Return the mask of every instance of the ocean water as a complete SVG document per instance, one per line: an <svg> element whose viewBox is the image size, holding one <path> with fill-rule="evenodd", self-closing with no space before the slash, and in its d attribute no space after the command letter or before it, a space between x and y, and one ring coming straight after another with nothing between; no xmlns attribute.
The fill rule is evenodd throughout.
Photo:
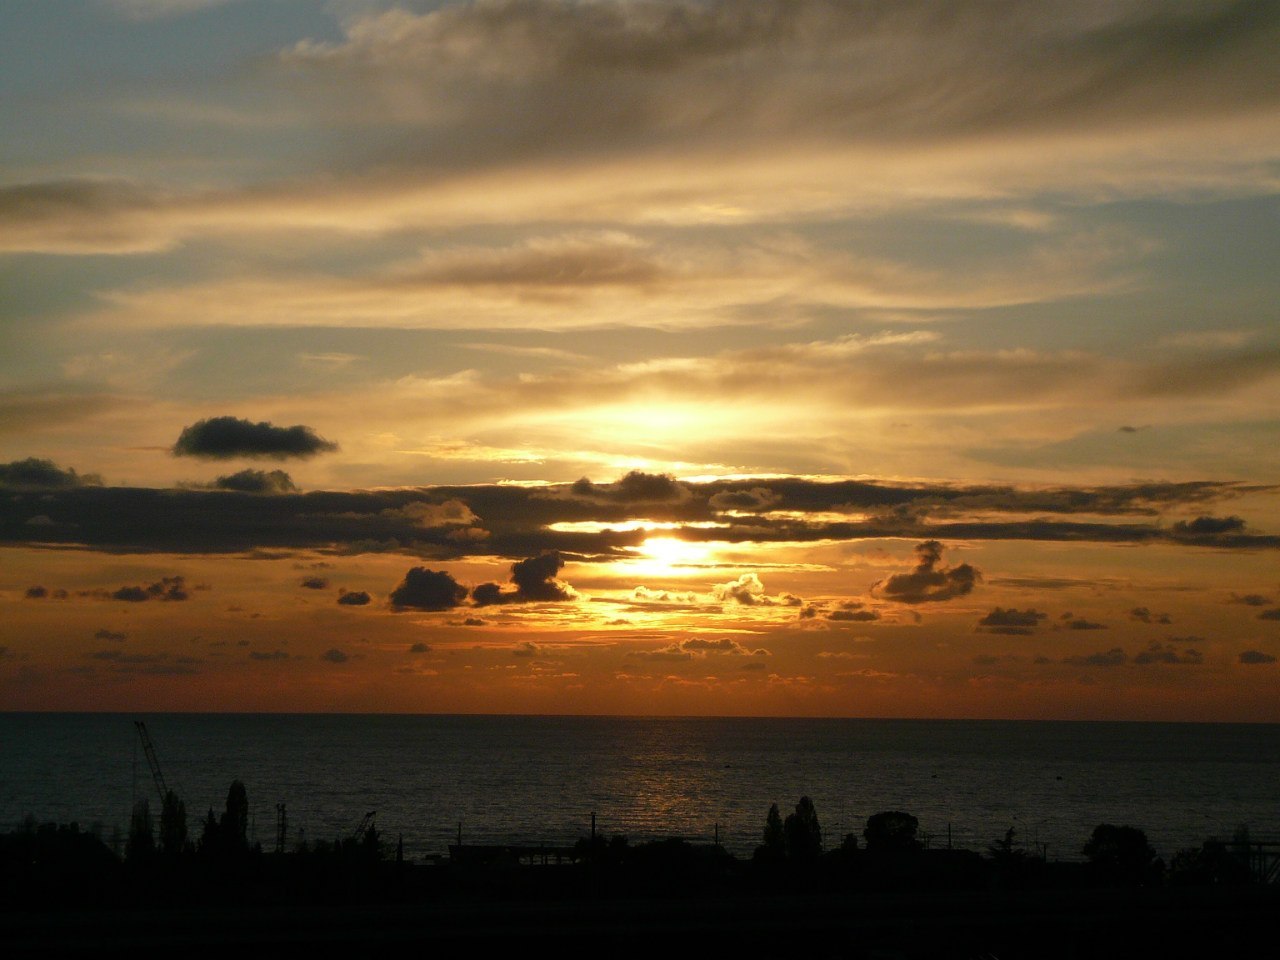
<svg viewBox="0 0 1280 960"><path fill-rule="evenodd" d="M897 808L915 814L929 843L983 850L1011 826L1028 849L1046 847L1050 859L1076 859L1094 826L1103 822L1140 826L1164 858L1213 835L1226 839L1242 824L1257 838L1280 838L1280 725L905 720L514 717L509 716L0 714L0 830L14 829L26 816L125 831L134 796L159 801L132 721L145 720L167 782L184 798L193 835L208 808L220 812L232 779L246 783L255 837L269 850L274 846L276 803L287 804L290 843L348 837L369 810L386 842L402 836L407 858L444 854L460 829L465 842L569 845L589 832L592 811L602 834L622 833L634 841L672 837L709 842L717 828L727 850L748 857L761 835L769 804L776 802L785 816L802 794L813 798L828 847L849 831L860 835L868 815Z"/></svg>

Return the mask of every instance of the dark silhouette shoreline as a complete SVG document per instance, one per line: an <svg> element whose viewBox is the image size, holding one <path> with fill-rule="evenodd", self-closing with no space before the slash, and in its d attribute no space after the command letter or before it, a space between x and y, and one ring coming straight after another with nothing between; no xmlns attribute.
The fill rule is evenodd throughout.
<svg viewBox="0 0 1280 960"><path fill-rule="evenodd" d="M221 816L209 810L198 839L188 835L185 808L171 791L164 795L158 835L145 800L136 806L124 858L75 824L29 823L0 838L0 912L9 956L131 953L180 944L187 955L246 955L345 944L359 956L398 953L417 944L458 953L479 949L520 950L536 943L577 954L621 957L731 950L740 956L999 957L1207 956L1229 954L1266 933L1280 906L1273 845L1252 840L1242 831L1228 843L1210 839L1162 861L1137 827L1100 824L1082 846L1083 862L1059 862L1023 848L1012 828L983 851L927 847L917 838L918 820L906 811L884 811L870 817L860 838L850 833L829 849L823 842L818 812L805 796L784 819L775 804L765 817L761 844L750 859L737 858L718 845L675 839L632 844L624 836L591 833L569 848L452 844L448 858L425 864L405 861L401 843L385 844L370 811L349 838L287 846L287 811L279 807L277 847L270 853L246 840L246 790L234 781Z"/></svg>

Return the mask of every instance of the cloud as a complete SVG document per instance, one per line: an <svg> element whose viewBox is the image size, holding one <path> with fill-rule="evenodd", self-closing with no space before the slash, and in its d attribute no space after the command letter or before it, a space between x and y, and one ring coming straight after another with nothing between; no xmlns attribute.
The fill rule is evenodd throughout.
<svg viewBox="0 0 1280 960"><path fill-rule="evenodd" d="M479 521L479 517L463 501L456 499L450 499L440 503L425 501L414 501L402 507L384 511L384 516L404 519L421 528L430 529L456 525L465 526Z"/></svg>
<svg viewBox="0 0 1280 960"><path fill-rule="evenodd" d="M300 581L300 585L306 589L317 590L326 590L329 586L329 580L320 576L309 576L304 578Z"/></svg>
<svg viewBox="0 0 1280 960"><path fill-rule="evenodd" d="M1061 662L1072 665L1096 667L1111 667L1124 665L1129 660L1122 648L1115 647L1106 651L1085 655L1068 656Z"/></svg>
<svg viewBox="0 0 1280 960"><path fill-rule="evenodd" d="M321 655L321 659L330 663L339 664L345 663L349 660L349 656L338 648L331 648Z"/></svg>
<svg viewBox="0 0 1280 960"><path fill-rule="evenodd" d="M516 585L516 591L505 591L496 583L483 583L472 590L472 601L479 606L499 604L567 601L575 599L578 595L572 586L556 578L565 561L556 550L547 552L512 564L510 580Z"/></svg>
<svg viewBox="0 0 1280 960"><path fill-rule="evenodd" d="M520 658L530 658L540 654L543 648L531 641L525 641L512 648L512 656Z"/></svg>
<svg viewBox="0 0 1280 960"><path fill-rule="evenodd" d="M229 475L218 476L213 485L218 489L252 493L273 494L292 493L298 490L288 473L281 470L267 471L248 469Z"/></svg>
<svg viewBox="0 0 1280 960"><path fill-rule="evenodd" d="M1155 614L1145 606L1135 608L1130 611L1130 615L1131 619L1150 624L1172 624L1172 619L1168 613L1163 613Z"/></svg>
<svg viewBox="0 0 1280 960"><path fill-rule="evenodd" d="M31 457L0 465L0 487L21 488L62 488L86 486L100 486L103 480L96 474L78 474L73 468L63 469L57 466L52 460Z"/></svg>
<svg viewBox="0 0 1280 960"><path fill-rule="evenodd" d="M361 606L368 605L371 601L371 597L369 593L364 591L342 591L337 599L337 603L341 605L354 606Z"/></svg>
<svg viewBox="0 0 1280 960"><path fill-rule="evenodd" d="M320 437L309 427L302 425L279 427L265 421L256 423L230 416L221 416L198 421L183 429L171 452L176 456L188 456L213 459L226 459L238 457L283 459L291 457L308 458L318 454L338 450L337 445Z"/></svg>
<svg viewBox="0 0 1280 960"><path fill-rule="evenodd" d="M436 561L472 555L526 557L552 551L567 559L591 558L598 562L631 558L648 534L641 528L614 529L633 519L673 522L672 534L690 542L772 543L917 538L926 531L937 540L1023 540L1049 542L1169 543L1190 549L1230 546L1271 550L1280 548L1280 536L1242 534L1176 539L1156 519L1166 509L1271 491L1268 487L1217 482L1157 483L1110 487L1059 487L961 486L779 477L768 480L776 500L768 514L742 519L726 517L709 504L716 497L758 487L759 481L678 481L679 499L628 502L611 494L612 485L593 485L594 494L582 498L571 491L576 484L524 487L504 484L318 491L254 497L227 491L84 486L20 489L0 499L0 543L56 544L125 553L242 553L257 550L315 550L333 553L393 552ZM959 594L979 573L965 564L950 570L936 561L887 581L910 597ZM34 528L25 523L35 514L54 522ZM1151 522L1117 522L1114 517L1151 517ZM591 520L597 529L562 529ZM1075 580L1050 582L1053 587L1084 585ZM1043 581L1014 581L1016 585L1043 587ZM1094 515L1088 522L1074 519L1080 513ZM484 516L485 529L471 526Z"/></svg>
<svg viewBox="0 0 1280 960"><path fill-rule="evenodd" d="M499 153L546 161L600 153L622 156L676 142L700 151L732 146L752 155L771 147L770 137L818 151L838 143L874 152L973 140L993 144L1065 133L1088 139L1130 121L1154 125L1219 114L1225 101L1235 113L1262 112L1275 102L1274 71L1265 57L1276 41L1276 17L1268 4L1115 5L1066 11L1040 0L1004 3L999 17L936 0L851 5L820 0L759 0L748 5L681 0L604 4L541 0L507 0L502 3L461 3L417 15L400 9L351 18L339 43L303 41L280 59L307 79L346 122L377 121L434 131L423 145L436 163L494 164Z"/></svg>
<svg viewBox="0 0 1280 960"><path fill-rule="evenodd" d="M1062 625L1067 629L1072 630L1092 630L1109 629L1106 625L1102 623L1088 621L1087 619L1079 618L1064 617Z"/></svg>
<svg viewBox="0 0 1280 960"><path fill-rule="evenodd" d="M143 602L155 599L163 601L186 601L189 596L184 577L179 575L163 578L145 587L139 586L124 586L111 593L110 598L117 601L134 602Z"/></svg>
<svg viewBox="0 0 1280 960"><path fill-rule="evenodd" d="M435 611L451 609L461 604L466 598L467 590L446 571L435 571L422 567L414 567L407 572L403 580L390 595L391 606L396 610L413 609Z"/></svg>
<svg viewBox="0 0 1280 960"><path fill-rule="evenodd" d="M1261 620L1280 620L1280 608L1274 608L1259 613L1257 618Z"/></svg>
<svg viewBox="0 0 1280 960"><path fill-rule="evenodd" d="M1187 648L1180 652L1170 643L1153 642L1146 649L1140 652L1133 658L1133 662L1138 665L1161 664L1175 664L1198 665L1203 663L1203 656L1197 649ZM1178 642L1198 641L1200 638L1181 638Z"/></svg>
<svg viewBox="0 0 1280 960"><path fill-rule="evenodd" d="M881 619L880 613L874 610L866 609L861 602L853 601L847 601L840 604L839 608L829 612L825 615L827 620L839 622L869 622ZM805 616L804 609L800 615Z"/></svg>
<svg viewBox="0 0 1280 960"><path fill-rule="evenodd" d="M432 652L432 648L429 644L418 642L411 645L408 652L412 654L424 654Z"/></svg>
<svg viewBox="0 0 1280 960"><path fill-rule="evenodd" d="M1252 594L1238 595L1233 593L1230 602L1250 606L1265 606L1271 602L1270 598L1261 594Z"/></svg>
<svg viewBox="0 0 1280 960"><path fill-rule="evenodd" d="M117 642L122 642L127 640L127 633L112 631L103 627L94 633L94 638L100 640L105 640Z"/></svg>
<svg viewBox="0 0 1280 960"><path fill-rule="evenodd" d="M748 489L727 490L712 494L708 499L708 504L712 509L720 511L737 511L757 513L766 511L781 501L782 497L766 487L753 487Z"/></svg>
<svg viewBox="0 0 1280 960"><path fill-rule="evenodd" d="M669 474L650 474L634 469L615 482L606 484L596 484L584 476L569 487L569 492L573 497L604 502L627 503L667 503L686 499L688 495L686 487Z"/></svg>
<svg viewBox="0 0 1280 960"><path fill-rule="evenodd" d="M940 566L943 547L937 540L929 540L917 545L915 549L919 562L912 572L892 575L874 585L873 590L886 599L904 603L915 603L945 601L970 593L982 574L968 563L948 568Z"/></svg>
<svg viewBox="0 0 1280 960"><path fill-rule="evenodd" d="M288 653L282 650L276 650L267 652L261 651L249 651L248 655L250 659L257 661L270 661L287 660L291 658Z"/></svg>
<svg viewBox="0 0 1280 960"><path fill-rule="evenodd" d="M693 604L697 602L698 597L696 593L689 591L681 593L664 590L652 590L643 585L637 585L632 592L632 599L641 602Z"/></svg>
<svg viewBox="0 0 1280 960"><path fill-rule="evenodd" d="M755 605L762 602L769 603L764 587L757 574L750 572L739 575L738 579L722 584L715 585L711 592L717 600L724 601L731 600L744 605Z"/></svg>
<svg viewBox="0 0 1280 960"><path fill-rule="evenodd" d="M1258 665L1275 663L1277 658L1274 656L1261 651L1253 650L1247 650L1240 653L1238 659L1239 663L1247 665Z"/></svg>
<svg viewBox="0 0 1280 960"><path fill-rule="evenodd" d="M1023 612L1012 608L1006 609L996 606L992 611L978 621L978 629L991 633L1010 635L1030 635L1034 633L1040 622L1047 618L1047 614L1029 608Z"/></svg>
<svg viewBox="0 0 1280 960"><path fill-rule="evenodd" d="M730 638L710 639L696 637L682 641L674 642L655 650L641 651L634 650L628 652L628 656L643 659L663 661L687 661L696 657L723 656L762 658L771 656L770 652L764 648L750 649Z"/></svg>
<svg viewBox="0 0 1280 960"><path fill-rule="evenodd" d="M1201 516L1191 521L1178 521L1173 524L1172 535L1177 539L1201 540L1210 539L1221 539L1229 536L1243 533L1246 525L1244 520L1235 516L1222 518L1207 516Z"/></svg>

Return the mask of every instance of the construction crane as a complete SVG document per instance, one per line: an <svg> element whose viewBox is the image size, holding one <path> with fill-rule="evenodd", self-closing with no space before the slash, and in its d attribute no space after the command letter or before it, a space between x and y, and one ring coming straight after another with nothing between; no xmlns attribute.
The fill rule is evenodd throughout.
<svg viewBox="0 0 1280 960"><path fill-rule="evenodd" d="M139 735L152 776L159 795L162 808L169 791L163 776L155 751L144 722L135 720L135 727Z"/></svg>
<svg viewBox="0 0 1280 960"><path fill-rule="evenodd" d="M364 816L352 833L351 840L357 842L363 841L367 833L373 828L376 811L369 811Z"/></svg>

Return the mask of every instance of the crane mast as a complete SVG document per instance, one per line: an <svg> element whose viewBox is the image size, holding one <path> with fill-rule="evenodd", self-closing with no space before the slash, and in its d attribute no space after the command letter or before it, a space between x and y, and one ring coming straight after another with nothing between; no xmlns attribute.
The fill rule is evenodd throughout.
<svg viewBox="0 0 1280 960"><path fill-rule="evenodd" d="M139 735L152 776L159 795L161 805L163 806L168 790L152 743L143 721L135 721L135 727Z"/></svg>

